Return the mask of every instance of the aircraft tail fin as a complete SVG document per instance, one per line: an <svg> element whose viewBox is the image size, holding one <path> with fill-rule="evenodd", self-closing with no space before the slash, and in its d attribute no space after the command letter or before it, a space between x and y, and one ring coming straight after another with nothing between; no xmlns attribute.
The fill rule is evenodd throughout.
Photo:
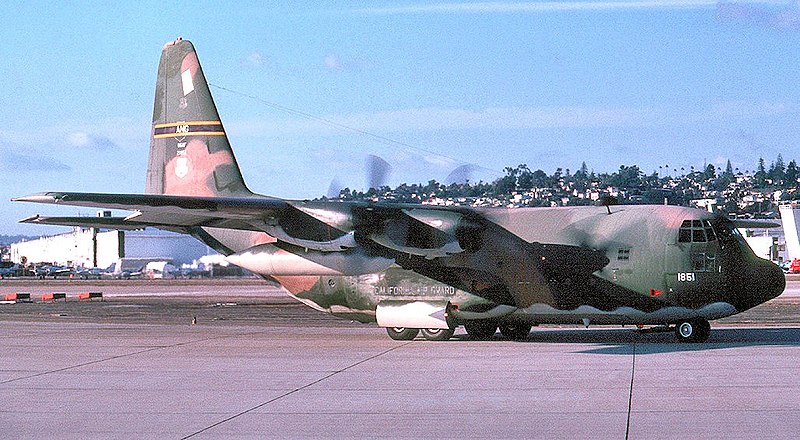
<svg viewBox="0 0 800 440"><path fill-rule="evenodd" d="M152 133L147 175L146 192L152 194L235 197L246 197L252 194L245 184L219 116L193 45L187 40L178 39L165 45L160 59L154 105Z"/></svg>

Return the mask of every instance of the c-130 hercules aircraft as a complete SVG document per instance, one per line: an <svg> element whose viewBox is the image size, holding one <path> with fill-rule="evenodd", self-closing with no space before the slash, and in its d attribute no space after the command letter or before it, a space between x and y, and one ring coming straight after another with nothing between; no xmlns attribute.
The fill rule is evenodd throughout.
<svg viewBox="0 0 800 440"><path fill-rule="evenodd" d="M150 227L190 234L228 257L227 261L279 282L292 297L314 308L344 318L376 323L397 340L413 339L420 333L428 340L448 340L460 324L473 339L491 338L499 328L503 337L524 339L535 324L673 325L679 341L706 341L710 332L709 321L739 313L780 295L785 287L785 276L776 265L755 256L730 220L700 210L674 206L602 206L547 208L473 208L361 202L287 200L252 193L245 185L191 42L179 39L164 46L159 66L145 194L46 192L13 199L20 201L134 211L126 217L30 217L22 222L129 230Z"/></svg>

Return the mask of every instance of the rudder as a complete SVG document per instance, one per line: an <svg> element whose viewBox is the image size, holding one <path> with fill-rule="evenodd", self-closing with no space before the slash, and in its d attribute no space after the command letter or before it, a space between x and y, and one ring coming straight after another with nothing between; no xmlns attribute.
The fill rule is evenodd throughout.
<svg viewBox="0 0 800 440"><path fill-rule="evenodd" d="M165 45L160 59L155 97L146 187L146 192L152 194L243 197L252 195L245 184L229 143L194 48L190 41L179 39Z"/></svg>

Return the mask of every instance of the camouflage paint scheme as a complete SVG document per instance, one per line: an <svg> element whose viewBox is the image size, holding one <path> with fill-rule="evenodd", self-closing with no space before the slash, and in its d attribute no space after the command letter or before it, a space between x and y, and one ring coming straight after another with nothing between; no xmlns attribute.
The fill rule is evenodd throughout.
<svg viewBox="0 0 800 440"><path fill-rule="evenodd" d="M164 47L158 70L146 194L40 193L15 200L132 210L136 213L125 218L31 217L24 222L124 229L155 227L190 234L227 256L231 262L278 281L293 297L319 310L364 322L376 321L390 329L421 321L430 329L450 329L461 324L478 333L477 323L488 323L489 335L500 325L521 326L521 335L538 323L657 324L691 324L702 329L708 320L736 314L779 295L784 290L784 276L776 265L756 257L735 231L733 222L699 210L670 206L639 206L491 209L353 202L291 201L253 194L245 184L216 109L193 45L178 39ZM705 230L697 241L680 239L687 224ZM707 335L689 328L678 337L689 340L705 339ZM383 309L389 324L380 323Z"/></svg>

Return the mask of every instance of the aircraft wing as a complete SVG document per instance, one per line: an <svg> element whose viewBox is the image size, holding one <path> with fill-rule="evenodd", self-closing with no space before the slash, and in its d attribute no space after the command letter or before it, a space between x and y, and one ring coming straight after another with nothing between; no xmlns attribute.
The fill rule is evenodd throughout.
<svg viewBox="0 0 800 440"><path fill-rule="evenodd" d="M249 218L255 215L264 216L290 208L288 203L281 199L265 197L207 197L141 194L88 193L70 192L44 192L12 199L17 201L78 206L148 212L157 215L158 213L169 214L192 215L200 217L215 217L217 212L227 218Z"/></svg>
<svg viewBox="0 0 800 440"><path fill-rule="evenodd" d="M752 229L775 228L781 227L781 223L767 220L749 219L734 219L731 220L735 227L739 229L744 228Z"/></svg>
<svg viewBox="0 0 800 440"><path fill-rule="evenodd" d="M91 226L115 229L139 229L149 226L165 229L169 228L178 229L199 226L204 226L258 231L263 229L257 223L266 218L279 216L283 212L291 210L291 206L281 199L262 197L205 197L140 194L87 193L69 192L45 192L12 199L18 201L134 211L136 212L126 217L97 218L87 217L53 217L35 216L22 220L23 222L74 226Z"/></svg>
<svg viewBox="0 0 800 440"><path fill-rule="evenodd" d="M48 192L13 199L19 201L135 211L127 217L57 217L35 216L22 221L29 223L87 226L115 229L138 229L148 226L187 233L195 227L211 227L265 232L279 241L322 252L336 252L361 246L369 255L393 259L403 267L457 288L475 293L496 302L523 307L539 302L552 303L551 283L562 279L581 280L609 263L603 252L577 246L527 242L477 211L462 207L432 207L423 205L292 201L262 196L246 197L206 197L141 194L123 194Z"/></svg>
<svg viewBox="0 0 800 440"><path fill-rule="evenodd" d="M421 205L399 205L378 203L364 206L354 206L352 211L354 227L360 244L373 254L394 259L400 266L460 289L474 293L498 303L524 307L537 303L553 303L553 293L552 282L581 282L588 279L594 272L603 268L609 261L604 252L579 246L528 242L488 218L479 211L464 207L432 207Z"/></svg>

